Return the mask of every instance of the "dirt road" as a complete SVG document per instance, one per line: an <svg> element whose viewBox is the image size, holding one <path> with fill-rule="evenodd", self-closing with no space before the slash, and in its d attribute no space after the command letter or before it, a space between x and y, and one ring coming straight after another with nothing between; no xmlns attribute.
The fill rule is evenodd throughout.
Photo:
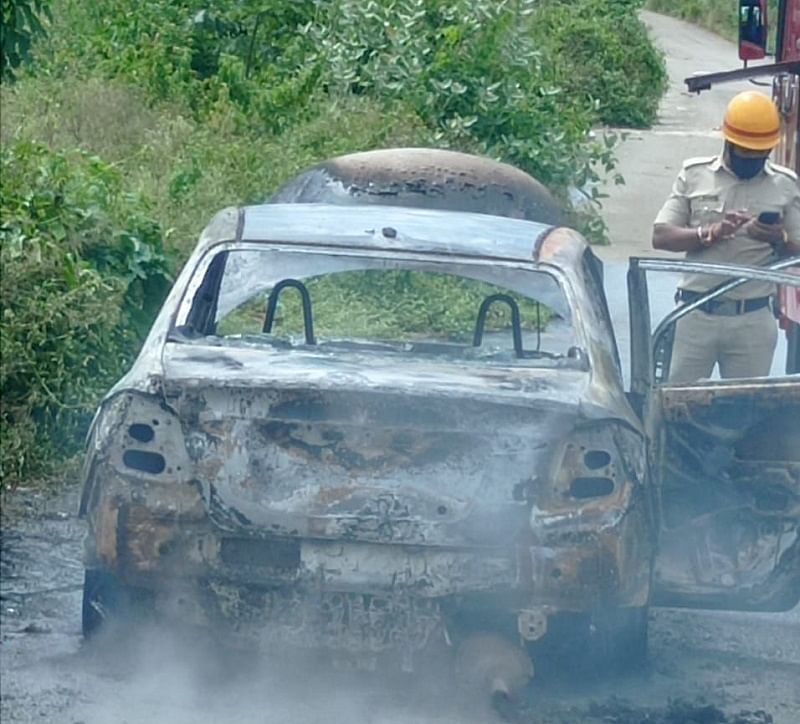
<svg viewBox="0 0 800 724"><path fill-rule="evenodd" d="M4 508L0 588L0 720L4 722L62 722L66 724L221 722L286 723L360 722L390 724L405 722L495 722L498 718L483 705L459 694L455 701L438 677L386 681L376 677L322 672L311 662L290 663L283 652L256 661L226 654L209 642L188 641L165 631L147 631L125 644L84 646L79 635L83 524L75 518L77 491L69 490L48 499L31 491L17 493ZM621 724L707 722L798 724L800 713L800 613L754 615L657 610L652 613L650 666L634 675L594 683L571 678L533 684L515 719L532 724L617 722ZM646 252L651 221L684 155L713 153L720 143L717 131L722 108L735 87L724 88L698 98L683 95L679 80L694 70L727 67L735 55L728 44L689 26L647 14L647 19L669 54L673 85L665 101L661 125L649 133L634 132L622 150L622 169L630 184L608 200L607 217L616 245L602 252L608 261L609 289L621 333L625 328L623 285L618 284L627 255Z"/></svg>
<svg viewBox="0 0 800 724"><path fill-rule="evenodd" d="M258 660L225 652L208 641L188 640L168 631L145 631L129 642L83 646L79 635L82 526L75 520L76 491L48 498L29 493L18 494L8 509L2 539L0 670L0 721L7 722L55 722L67 724L183 724L229 722L248 724L326 724L344 722L399 724L407 722L469 724L500 721L484 702L454 697L441 672L414 679L387 680L373 675L332 673L309 661L290 662L285 652ZM659 610L652 612L650 665L645 670L625 677L589 682L566 677L545 679L533 684L514 721L529 724L607 723L632 724L682 724L686 722L754 724L796 724L800 717L800 617L796 612L777 615L752 615Z"/></svg>

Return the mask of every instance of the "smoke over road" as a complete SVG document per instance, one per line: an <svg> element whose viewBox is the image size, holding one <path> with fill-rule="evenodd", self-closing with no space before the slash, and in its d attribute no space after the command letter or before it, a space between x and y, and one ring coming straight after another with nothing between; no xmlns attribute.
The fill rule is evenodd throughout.
<svg viewBox="0 0 800 724"><path fill-rule="evenodd" d="M405 722L469 724L502 721L484 699L454 688L446 666L435 665L413 677L370 672L336 672L315 657L282 651L241 652L205 636L148 628L131 635L85 645L80 638L80 597L83 525L74 518L74 492L54 500L19 492L4 507L0 601L0 718L4 722L171 724L223 722L250 724L361 722L368 724L398 724ZM540 670L524 701L511 714L512 720L532 724L563 724L574 722L677 723L685 721L796 724L800 717L800 610L785 614L740 614L661 610L652 613L650 663L646 670L625 677L588 681Z"/></svg>

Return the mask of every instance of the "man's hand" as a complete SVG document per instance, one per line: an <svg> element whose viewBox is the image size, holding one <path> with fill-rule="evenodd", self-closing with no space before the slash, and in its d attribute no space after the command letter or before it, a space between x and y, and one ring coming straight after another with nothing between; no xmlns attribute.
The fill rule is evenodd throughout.
<svg viewBox="0 0 800 724"><path fill-rule="evenodd" d="M738 229L749 224L756 223L752 216L742 212L735 211L726 213L722 221L713 223L707 227L707 236L710 242L714 243L723 239L733 237Z"/></svg>
<svg viewBox="0 0 800 724"><path fill-rule="evenodd" d="M784 224L780 221L774 224L765 224L754 218L746 223L745 230L750 237L759 241L773 245L781 244L785 238Z"/></svg>
<svg viewBox="0 0 800 724"><path fill-rule="evenodd" d="M753 216L742 211L727 212L721 221L707 225L698 227L659 223L654 224L652 242L655 249L677 252L696 251L713 245L721 240L732 237L739 229L752 220Z"/></svg>

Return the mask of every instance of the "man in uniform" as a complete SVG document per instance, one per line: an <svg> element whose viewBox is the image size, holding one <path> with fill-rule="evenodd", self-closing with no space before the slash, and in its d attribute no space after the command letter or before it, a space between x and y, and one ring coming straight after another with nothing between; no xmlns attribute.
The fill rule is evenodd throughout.
<svg viewBox="0 0 800 724"><path fill-rule="evenodd" d="M778 255L800 252L800 190L797 177L791 170L770 162L768 156L780 139L780 115L772 100L759 92L749 91L737 95L727 107L723 126L724 148L720 155L686 160L670 195L655 219L652 242L655 249L684 253L689 260L761 266L769 263ZM716 363L722 378L768 376L777 340L777 326L772 310L773 284L754 281L740 286L683 317L676 325L669 380L684 383L710 377ZM686 274L680 281L676 300L688 304L727 279L708 275Z"/></svg>

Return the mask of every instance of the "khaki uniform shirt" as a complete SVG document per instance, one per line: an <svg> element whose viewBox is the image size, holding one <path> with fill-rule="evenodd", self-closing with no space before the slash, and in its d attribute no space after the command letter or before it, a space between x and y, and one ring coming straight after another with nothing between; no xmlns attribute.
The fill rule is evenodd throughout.
<svg viewBox="0 0 800 724"><path fill-rule="evenodd" d="M670 195L656 217L655 222L686 227L704 226L722 220L726 212L741 211L756 216L765 211L780 212L789 241L800 242L800 190L797 177L791 170L767 161L764 170L751 180L741 180L730 171L719 156L688 159L677 177ZM731 263L754 266L764 266L773 260L774 252L770 245L749 237L742 227L734 237L721 240L708 247L686 252L686 260ZM684 289L700 292L706 291L724 282L726 277L701 274L686 274L682 278L679 286ZM733 299L746 299L772 295L775 291L774 285L762 282L748 282L729 292L725 297Z"/></svg>

